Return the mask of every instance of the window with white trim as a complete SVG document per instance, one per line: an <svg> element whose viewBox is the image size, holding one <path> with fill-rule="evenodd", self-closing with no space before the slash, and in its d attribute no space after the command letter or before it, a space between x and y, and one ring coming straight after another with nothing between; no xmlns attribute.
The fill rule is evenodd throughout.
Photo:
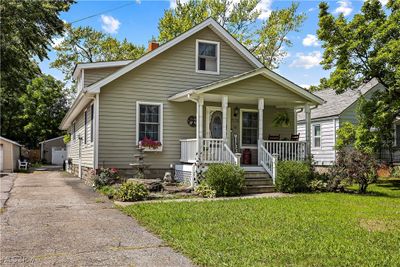
<svg viewBox="0 0 400 267"><path fill-rule="evenodd" d="M215 74L219 74L219 65L220 59L219 50L220 52L219 46L219 42L210 41L202 40L196 40L196 71L201 72Z"/></svg>
<svg viewBox="0 0 400 267"><path fill-rule="evenodd" d="M142 140L146 137L154 141L158 141L162 143L162 127L163 107L161 103L143 102L137 102L137 143Z"/></svg>
<svg viewBox="0 0 400 267"><path fill-rule="evenodd" d="M252 146L257 145L258 135L258 111L251 111L243 110L245 111L241 111L241 142L242 146Z"/></svg>
<svg viewBox="0 0 400 267"><path fill-rule="evenodd" d="M321 145L321 127L318 123L318 125L314 125L313 128L313 146L316 147L320 147Z"/></svg>
<svg viewBox="0 0 400 267"><path fill-rule="evenodd" d="M84 144L87 144L87 110L85 110L84 115Z"/></svg>

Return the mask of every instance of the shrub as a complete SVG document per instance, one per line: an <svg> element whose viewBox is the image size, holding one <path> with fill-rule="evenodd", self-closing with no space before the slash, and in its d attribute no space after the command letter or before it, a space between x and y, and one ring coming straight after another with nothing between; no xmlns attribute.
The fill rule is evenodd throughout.
<svg viewBox="0 0 400 267"><path fill-rule="evenodd" d="M349 184L357 183L359 186L359 193L366 193L367 188L370 183L376 182L377 178L377 164L373 156L369 153L363 152L351 147L340 149L337 154L337 159L332 169L332 175L331 179L339 181L345 181ZM338 183L343 185L343 182Z"/></svg>
<svg viewBox="0 0 400 267"><path fill-rule="evenodd" d="M212 198L216 197L216 190L212 189L210 185L209 185L204 182L199 185L199 186L195 188L195 192L199 195L206 198Z"/></svg>
<svg viewBox="0 0 400 267"><path fill-rule="evenodd" d="M203 182L212 188L216 192L216 196L233 196L240 195L245 186L244 170L238 166L230 164L210 164L208 169L205 173L205 178Z"/></svg>
<svg viewBox="0 0 400 267"><path fill-rule="evenodd" d="M391 176L398 178L400 178L400 166L396 166L394 167L393 167L391 172Z"/></svg>
<svg viewBox="0 0 400 267"><path fill-rule="evenodd" d="M314 192L323 192L327 191L328 186L327 182L325 182L322 180L312 180L309 185L309 189Z"/></svg>
<svg viewBox="0 0 400 267"><path fill-rule="evenodd" d="M103 186L99 188L98 187L98 191L102 194L106 196L110 199L112 199L114 196L116 192L116 189L112 186L106 185L104 186Z"/></svg>
<svg viewBox="0 0 400 267"><path fill-rule="evenodd" d="M115 184L119 179L118 170L114 168L102 168L98 170L97 169L97 173L94 173L94 186L95 188L99 188L103 186Z"/></svg>
<svg viewBox="0 0 400 267"><path fill-rule="evenodd" d="M290 193L299 192L304 192L308 190L309 182L312 176L311 168L310 164L306 162L294 161L279 161L277 168L276 187L278 191Z"/></svg>
<svg viewBox="0 0 400 267"><path fill-rule="evenodd" d="M139 183L131 181L129 181L122 184L117 191L115 195L116 198L122 201L139 201L144 199L149 196L149 192L147 188L146 188L144 184Z"/></svg>

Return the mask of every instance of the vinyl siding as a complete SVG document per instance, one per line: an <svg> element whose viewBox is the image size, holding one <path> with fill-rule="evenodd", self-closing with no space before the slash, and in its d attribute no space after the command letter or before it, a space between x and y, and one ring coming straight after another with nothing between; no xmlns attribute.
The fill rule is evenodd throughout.
<svg viewBox="0 0 400 267"><path fill-rule="evenodd" d="M17 162L20 157L20 147L14 144L2 139L0 139L0 146L2 146L3 152L3 162L2 167L4 168L0 171L9 172L15 171L18 167L18 166Z"/></svg>
<svg viewBox="0 0 400 267"><path fill-rule="evenodd" d="M339 127L338 120L330 118L325 120L317 121L312 121L311 126L311 152L313 156L313 160L316 165L331 165L335 161L336 155L335 149L336 139L335 135L336 131ZM313 132L313 126L319 124L321 127L321 147L314 147L313 144L314 133ZM299 123L297 129L297 130L300 135L300 140L304 142L306 138L305 127L305 123Z"/></svg>
<svg viewBox="0 0 400 267"><path fill-rule="evenodd" d="M163 152L146 152L145 161L151 164L150 168L169 168L170 164L180 160L180 139L192 138L196 136L196 128L188 126L187 121L188 116L196 114L196 104L190 101L182 103L171 102L166 99L179 92L251 70L253 67L239 55L235 51L210 29L206 28L145 63L102 88L100 93L99 134L99 166L112 166L120 168L129 168L129 163L133 162L133 156L136 152L136 101L142 101L163 103L163 126ZM195 72L196 63L195 50L196 39L202 39L220 42L220 75L202 74Z"/></svg>
<svg viewBox="0 0 400 267"><path fill-rule="evenodd" d="M84 72L84 87L86 87L96 82L101 79L102 79L121 68L122 67L110 67L109 68L105 68L85 69Z"/></svg>
<svg viewBox="0 0 400 267"><path fill-rule="evenodd" d="M90 103L77 117L75 121L76 123L76 137L77 138L73 139L73 123L68 131L71 135L71 140L69 144L68 154L67 157L72 159L73 164L79 164L79 137L82 137L81 144L81 158L82 166L89 167L93 168L94 152L94 142L90 142L91 125L90 121L91 119L90 115L91 107ZM85 125L84 120L84 112L87 107L87 141L85 145L84 138L84 129Z"/></svg>

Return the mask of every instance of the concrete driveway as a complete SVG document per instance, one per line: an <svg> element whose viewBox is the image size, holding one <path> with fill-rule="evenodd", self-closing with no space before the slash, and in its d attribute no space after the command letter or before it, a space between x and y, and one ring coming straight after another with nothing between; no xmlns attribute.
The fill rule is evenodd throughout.
<svg viewBox="0 0 400 267"><path fill-rule="evenodd" d="M112 203L96 193L78 179L62 172L52 171L54 172L37 171L31 174L18 174L16 178L9 198L1 215L1 251L0 266L54 265L73 266L191 266L192 264L188 259L173 250L157 237L148 232L133 219L123 214L113 207Z"/></svg>

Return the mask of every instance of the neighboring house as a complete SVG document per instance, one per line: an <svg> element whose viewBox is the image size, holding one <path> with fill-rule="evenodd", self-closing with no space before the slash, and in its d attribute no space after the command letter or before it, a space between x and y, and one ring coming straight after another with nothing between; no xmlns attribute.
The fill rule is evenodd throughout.
<svg viewBox="0 0 400 267"><path fill-rule="evenodd" d="M63 165L63 163L66 159L67 157L66 146L63 139L65 137L62 136L54 138L46 140L45 140L39 143L40 145L40 157L42 162L55 165Z"/></svg>
<svg viewBox="0 0 400 267"><path fill-rule="evenodd" d="M9 139L0 136L0 172L12 172L18 168L18 160L20 159L21 145L18 143Z"/></svg>
<svg viewBox="0 0 400 267"><path fill-rule="evenodd" d="M358 123L356 111L359 99L362 94L367 99L371 97L375 91L384 89L384 86L375 79L372 80L362 85L356 90L349 90L341 94L336 94L336 91L329 89L315 92L313 93L326 101L324 104L320 105L315 108L311 108L311 150L315 164L320 166L327 165L332 165L336 158L336 152L335 148L336 142L336 130L345 122L350 122L354 124ZM305 140L305 132L306 122L303 114L299 113L297 116L297 131L300 135L300 140Z"/></svg>
<svg viewBox="0 0 400 267"><path fill-rule="evenodd" d="M285 139L290 140L295 131L295 110L303 108L309 119L310 106L322 104L323 100L274 72L269 70L213 19L207 20L159 47L155 42L149 43L149 51L142 57L135 61L122 61L79 64L75 68L74 77L78 82L78 94L72 106L61 123L60 128L71 133L71 141L68 145L68 156L72 161L72 172L83 178L88 177L90 169L104 167L116 167L127 173L132 173L129 163L135 162L134 156L137 152L137 146L144 137L160 142L161 146L155 149L148 149L145 153L145 162L149 164L150 176L163 177L165 171L175 170L177 179L193 178L193 164L199 154L203 163L220 162L237 163L242 152L245 169L265 172L274 177L274 166L276 162L271 154L278 153L278 160L306 158L306 142L294 141L281 141ZM273 122L275 115L284 112L289 116L290 124L280 127L274 127ZM275 136L276 141L268 141L270 136Z"/></svg>

